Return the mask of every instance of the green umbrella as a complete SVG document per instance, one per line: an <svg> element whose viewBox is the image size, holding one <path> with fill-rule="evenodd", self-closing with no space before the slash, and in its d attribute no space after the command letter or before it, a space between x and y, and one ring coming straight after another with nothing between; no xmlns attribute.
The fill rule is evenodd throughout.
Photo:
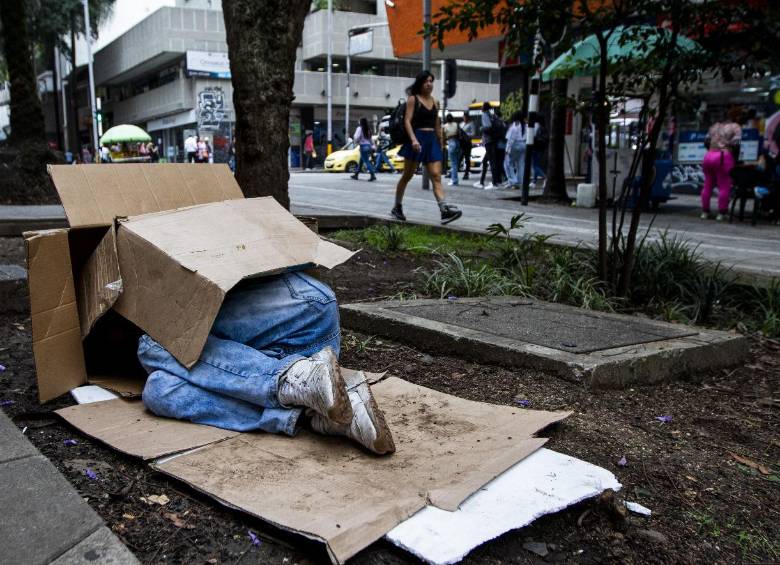
<svg viewBox="0 0 780 565"><path fill-rule="evenodd" d="M147 142L151 141L151 137L142 129L133 125L124 124L115 126L107 130L100 139L100 145L109 145L117 143L130 142Z"/></svg>
<svg viewBox="0 0 780 565"><path fill-rule="evenodd" d="M668 30L651 26L618 26L609 38L607 44L608 61L611 66L630 59L639 61L646 58L653 50L659 39L663 36L664 40L669 41L672 33ZM555 78L568 78L572 76L590 76L598 74L600 58L599 44L595 35L591 35L576 43L573 47L550 64L542 73L542 81L548 81ZM694 41L687 37L678 35L676 42L676 48L679 52L688 53L694 53L701 50L700 46Z"/></svg>

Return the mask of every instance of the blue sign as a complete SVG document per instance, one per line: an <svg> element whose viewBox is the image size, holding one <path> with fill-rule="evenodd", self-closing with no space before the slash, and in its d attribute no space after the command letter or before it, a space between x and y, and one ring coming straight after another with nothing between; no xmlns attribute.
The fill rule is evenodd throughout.
<svg viewBox="0 0 780 565"><path fill-rule="evenodd" d="M706 154L707 150L704 144L708 131L698 131L690 130L680 132L678 137L677 152L677 161L680 163L697 163L702 162ZM755 161L758 159L761 143L761 137L758 130L754 128L742 129L740 152L739 160L744 161Z"/></svg>

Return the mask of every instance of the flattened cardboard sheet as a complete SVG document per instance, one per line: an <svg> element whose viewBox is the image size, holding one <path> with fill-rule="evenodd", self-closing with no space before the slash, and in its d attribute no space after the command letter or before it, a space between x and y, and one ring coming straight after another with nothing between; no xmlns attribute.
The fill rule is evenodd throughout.
<svg viewBox="0 0 780 565"><path fill-rule="evenodd" d="M283 528L325 541L333 562L341 563L387 533L399 523L429 504L454 511L463 500L504 471L543 445L546 439L532 437L535 432L566 417L570 413L531 411L464 400L391 377L373 386L373 391L387 418L395 439L397 453L381 458L367 453L343 438L316 435L303 431L295 438L264 434L243 434L193 452L183 454L153 467L182 481L228 505L240 509Z"/></svg>
<svg viewBox="0 0 780 565"><path fill-rule="evenodd" d="M304 265L316 265L331 268L352 256L353 252L322 240L271 197L224 201L130 218L121 222L117 233L120 270L122 274L123 290L114 308L160 343L185 366L190 367L197 361L227 291L244 278L268 275Z"/></svg>
<svg viewBox="0 0 780 565"><path fill-rule="evenodd" d="M55 411L72 425L87 435L107 444L120 452L147 460L191 449L223 440L238 435L238 432L166 418L157 417L146 410L141 400L117 399L72 406Z"/></svg>
<svg viewBox="0 0 780 565"><path fill-rule="evenodd" d="M117 217L131 216L230 199L243 199L243 194L226 164L213 164L194 167L190 164L159 164L103 164L99 166L87 165L50 165L48 169L61 200L71 228L112 225Z"/></svg>
<svg viewBox="0 0 780 565"><path fill-rule="evenodd" d="M84 383L86 379L86 372L72 271L67 229L58 229L24 233L27 256L28 278L30 291L33 349L38 380L39 398L42 404Z"/></svg>

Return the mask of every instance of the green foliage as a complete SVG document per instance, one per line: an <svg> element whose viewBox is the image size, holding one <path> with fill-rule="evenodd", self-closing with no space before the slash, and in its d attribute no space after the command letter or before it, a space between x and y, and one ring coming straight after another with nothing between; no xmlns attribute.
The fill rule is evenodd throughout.
<svg viewBox="0 0 780 565"><path fill-rule="evenodd" d="M518 90L508 94L505 99L501 103L501 115L505 120L509 120L515 112L524 110L524 95L522 90Z"/></svg>
<svg viewBox="0 0 780 565"><path fill-rule="evenodd" d="M511 280L499 271L486 264L462 259L454 253L450 253L446 257L436 261L436 268L432 271L423 271L423 286L426 293L443 298L453 295L459 297L516 295L526 295L525 289L519 284Z"/></svg>

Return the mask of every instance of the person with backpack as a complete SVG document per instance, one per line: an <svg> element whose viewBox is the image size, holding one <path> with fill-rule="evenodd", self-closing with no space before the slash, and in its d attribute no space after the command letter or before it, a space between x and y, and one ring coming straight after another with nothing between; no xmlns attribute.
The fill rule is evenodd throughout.
<svg viewBox="0 0 780 565"><path fill-rule="evenodd" d="M460 149L462 157L464 161L465 169L463 180L468 180L470 175L472 140L475 135L475 124L470 118L468 111L464 112L463 121L460 127L459 133Z"/></svg>
<svg viewBox="0 0 780 565"><path fill-rule="evenodd" d="M526 151L526 127L524 121L524 116L522 111L516 111L512 116L511 123L506 135L506 153L504 163L505 172L509 183L515 188L520 188L523 182Z"/></svg>
<svg viewBox="0 0 780 565"><path fill-rule="evenodd" d="M379 133L377 139L377 147L375 163L375 168L377 172L380 171L382 165L386 164L390 170L391 173L396 173L398 172L388 157L386 152L391 148L392 142L391 137L387 130L389 129L384 126Z"/></svg>
<svg viewBox="0 0 780 565"><path fill-rule="evenodd" d="M477 188L482 188L489 190L498 188L502 181L501 174L501 168L498 164L497 157L497 150L498 140L503 138L506 132L506 129L499 117L495 115L489 102L484 102L481 114L482 142L485 149L485 157L483 158L481 178L479 182L473 185ZM492 181L489 185L485 185L486 174L488 165L490 165Z"/></svg>
<svg viewBox="0 0 780 565"><path fill-rule="evenodd" d="M529 116L529 127L534 127L534 142L531 149L532 159L533 179L532 188L536 187L536 182L540 177L546 181L546 164L547 148L549 141L549 134L545 126L542 116L536 112L532 112Z"/></svg>
<svg viewBox="0 0 780 565"><path fill-rule="evenodd" d="M440 145L441 127L437 101L432 97L434 77L430 71L424 70L416 76L414 83L407 90L407 98L405 108L401 107L397 108L391 121L391 136L396 129L397 118L402 111L406 139L399 153L405 160L403 173L396 187L395 205L390 213L393 218L402 221L407 221L401 206L406 187L416 171L418 164L422 163L426 167L433 186L433 192L438 204L442 224L447 224L461 217L463 212L455 206L447 203L441 181L442 153Z"/></svg>
<svg viewBox="0 0 780 565"><path fill-rule="evenodd" d="M369 181L376 181L375 169L371 159L373 152L372 132L368 124L368 120L364 117L360 119L359 125L355 132L354 141L359 145L360 151L360 160L356 171L349 177L354 180L358 180L358 176L364 164L370 175Z"/></svg>

